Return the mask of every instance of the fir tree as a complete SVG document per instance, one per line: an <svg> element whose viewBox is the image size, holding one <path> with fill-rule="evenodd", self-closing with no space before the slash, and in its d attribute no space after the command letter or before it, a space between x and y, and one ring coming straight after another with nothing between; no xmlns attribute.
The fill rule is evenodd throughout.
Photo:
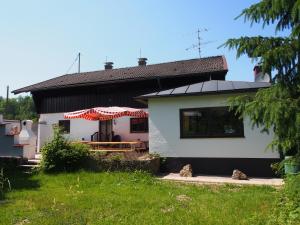
<svg viewBox="0 0 300 225"><path fill-rule="evenodd" d="M287 154L295 154L300 156L299 144L300 138L300 75L300 0L263 0L258 3L251 6L243 11L237 18L244 17L246 22L255 23L262 23L263 27L270 25L275 25L275 32L288 32L288 36L278 37L265 37L261 36L249 37L242 37L228 40L224 45L230 49L236 49L238 57L245 55L259 62L262 67L263 73L273 73L272 80L273 85L269 88L259 90L254 97L246 95L231 99L231 103L232 109L236 107L237 112L245 116L249 116L254 125L262 126L264 131L269 131L273 128L275 135L273 140L270 145L273 149L280 150Z"/></svg>

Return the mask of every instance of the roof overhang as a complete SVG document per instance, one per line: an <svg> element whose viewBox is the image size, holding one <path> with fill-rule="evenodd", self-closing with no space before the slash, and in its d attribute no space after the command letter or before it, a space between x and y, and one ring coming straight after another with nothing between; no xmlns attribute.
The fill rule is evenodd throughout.
<svg viewBox="0 0 300 225"><path fill-rule="evenodd" d="M140 102L146 105L149 99L160 98L164 98L188 96L199 96L210 95L225 94L246 93L250 93L255 92L259 89L263 88L267 88L271 86L271 83L261 82L254 82L232 81L223 81L211 80L213 81L208 81L180 87L166 90L135 97L136 101ZM223 85L223 88L217 88L221 82ZM197 86L199 87L199 91L194 91ZM232 88L228 88L231 84ZM193 89L193 91L189 91L189 89ZM224 84L228 83L227 84L227 88ZM206 87L205 91L202 90Z"/></svg>
<svg viewBox="0 0 300 225"><path fill-rule="evenodd" d="M88 86L92 86L106 84L130 82L159 79L164 79L187 76L197 76L201 75L205 76L208 74L222 74L226 75L228 68L225 56L214 56L198 59L193 59L155 64L151 64L146 66L139 66L96 71L70 74L64 75L18 89L12 91L12 93L17 94L24 92L33 92L77 87Z"/></svg>
<svg viewBox="0 0 300 225"><path fill-rule="evenodd" d="M29 88L32 86L28 86L23 88L17 89L12 91L13 94L19 94L25 92L31 92L42 91L53 90L71 88L78 87L95 86L99 85L116 84L130 83L133 82L148 81L160 79L161 80L168 79L172 79L180 77L195 77L200 75L204 77L207 76L209 77L211 73L212 74L222 73L226 73L229 71L227 70L223 70L221 71L209 72L198 74L186 74L174 75L170 75L163 77L158 76L154 77L142 77L138 78L122 79L105 81L95 82L89 82L73 84L46 87L42 88Z"/></svg>

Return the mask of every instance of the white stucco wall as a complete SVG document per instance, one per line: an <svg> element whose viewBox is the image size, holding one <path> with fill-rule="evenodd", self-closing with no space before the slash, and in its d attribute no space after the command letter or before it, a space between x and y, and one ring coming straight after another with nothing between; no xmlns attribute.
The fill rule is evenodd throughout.
<svg viewBox="0 0 300 225"><path fill-rule="evenodd" d="M150 152L156 152L165 157L201 157L224 158L278 158L279 154L270 150L266 150L267 145L272 141L272 134L261 133L259 128L252 129L248 119L244 117L244 138L190 138L180 139L180 119L179 110L186 108L194 108L224 106L228 105L227 102L228 95L207 95L205 96L192 96L149 99L149 105L148 105L150 117L149 118L149 144Z"/></svg>
<svg viewBox="0 0 300 225"><path fill-rule="evenodd" d="M95 132L98 131L98 121L90 121L82 119L71 119L70 122L70 132L71 133L63 135L71 141L82 140L83 137L86 140L90 140L90 136ZM58 124L59 119L60 120L65 120L63 115L65 114L63 113L51 113L47 114L42 114L40 115L38 132L38 149L40 149L47 141L51 140L51 139L53 135L53 130L52 128L54 124Z"/></svg>
<svg viewBox="0 0 300 225"><path fill-rule="evenodd" d="M132 117L120 117L122 118L115 119L113 123L113 129L115 133L115 135L120 135L122 139L122 140L133 141L137 141L138 139L141 141L148 141L149 137L149 134L147 133L130 133L130 118ZM149 110L145 109L143 110L147 111Z"/></svg>
<svg viewBox="0 0 300 225"><path fill-rule="evenodd" d="M99 125L98 121L92 121L81 119L70 119L70 133L64 135L71 140L82 140L82 138L89 141L92 134L98 131L98 127ZM59 120L64 120L64 113L51 113L47 114L40 114L38 133L38 149L40 149L45 143L51 139L53 135L53 131L52 126L58 123ZM130 124L129 117L122 117L117 119L113 123L113 130L115 134L121 136L122 140L131 141L140 139L142 141L148 141L148 133L130 133Z"/></svg>

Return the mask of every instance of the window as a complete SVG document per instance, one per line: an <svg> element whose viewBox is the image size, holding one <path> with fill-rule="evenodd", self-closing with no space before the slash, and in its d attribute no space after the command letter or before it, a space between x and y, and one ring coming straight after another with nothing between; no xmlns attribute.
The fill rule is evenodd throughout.
<svg viewBox="0 0 300 225"><path fill-rule="evenodd" d="M215 108L208 108L186 109L180 109L180 134L181 138L221 137L244 137L244 133L243 120L238 118L233 111L228 111L228 107L219 107Z"/></svg>
<svg viewBox="0 0 300 225"><path fill-rule="evenodd" d="M59 126L61 129L63 133L70 133L70 120L59 120Z"/></svg>
<svg viewBox="0 0 300 225"><path fill-rule="evenodd" d="M148 118L130 118L130 132L133 133L147 133L148 131Z"/></svg>

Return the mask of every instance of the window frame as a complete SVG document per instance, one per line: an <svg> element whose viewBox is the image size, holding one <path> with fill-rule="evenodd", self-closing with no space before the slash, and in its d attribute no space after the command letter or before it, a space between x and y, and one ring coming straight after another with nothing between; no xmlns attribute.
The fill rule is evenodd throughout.
<svg viewBox="0 0 300 225"><path fill-rule="evenodd" d="M149 133L149 122L148 118L143 118L133 117L131 118L130 119L130 133ZM145 119L147 123L146 129L142 131L135 131L131 128L133 128L132 125L132 121L135 119Z"/></svg>
<svg viewBox="0 0 300 225"><path fill-rule="evenodd" d="M70 120L59 120L58 122L58 126L61 128L63 128L62 131L63 134L70 134L70 130L71 126ZM62 127L60 124L61 122L66 123L64 122L68 122L68 126L66 128L65 123Z"/></svg>
<svg viewBox="0 0 300 225"><path fill-rule="evenodd" d="M243 119L241 119L241 123L242 127L241 132L236 134L227 134L222 135L218 134L217 135L205 134L207 135L202 134L188 135L184 135L183 128L183 113L188 111L199 110L199 111L204 110L208 110L227 109L228 111L229 107L227 106L219 106L217 107L207 107L189 108L185 108L179 109L180 128L180 139L187 139L192 138L190 139L197 138L245 138L244 123Z"/></svg>

